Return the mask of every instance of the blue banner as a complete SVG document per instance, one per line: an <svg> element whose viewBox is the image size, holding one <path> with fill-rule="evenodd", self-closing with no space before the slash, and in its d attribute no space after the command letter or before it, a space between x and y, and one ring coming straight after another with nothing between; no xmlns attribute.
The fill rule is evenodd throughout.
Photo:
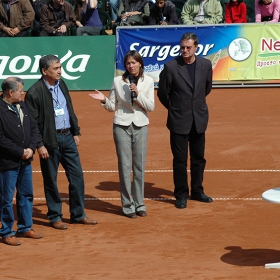
<svg viewBox="0 0 280 280"><path fill-rule="evenodd" d="M180 40L183 34L190 32L195 33L198 37L199 43L196 55L202 56L208 59L212 62L214 84L224 84L241 82L244 83L278 83L280 75L280 62L275 58L279 55L278 44L279 40L278 35L279 24L253 24L229 24L189 26L179 25L168 26L118 27L116 35L117 42L116 57L116 71L117 75L121 75L124 71L123 58L127 51L132 50L136 50L142 55L145 66L145 73L153 78L156 84L159 78L159 74L163 68L166 62L180 55Z"/></svg>

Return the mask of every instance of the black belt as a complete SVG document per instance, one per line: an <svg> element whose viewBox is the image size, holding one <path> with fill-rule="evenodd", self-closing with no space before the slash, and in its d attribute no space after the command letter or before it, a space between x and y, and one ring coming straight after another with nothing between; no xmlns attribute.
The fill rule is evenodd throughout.
<svg viewBox="0 0 280 280"><path fill-rule="evenodd" d="M66 129L60 129L56 130L57 133L62 134L66 134L69 130L69 128L64 128Z"/></svg>
<svg viewBox="0 0 280 280"><path fill-rule="evenodd" d="M261 17L261 22L268 21L270 21L274 18L271 16L267 16L265 17Z"/></svg>

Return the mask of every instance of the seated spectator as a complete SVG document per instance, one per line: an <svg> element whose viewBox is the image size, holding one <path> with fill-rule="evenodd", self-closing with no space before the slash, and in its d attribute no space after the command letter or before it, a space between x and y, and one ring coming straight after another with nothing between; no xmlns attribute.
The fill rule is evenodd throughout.
<svg viewBox="0 0 280 280"><path fill-rule="evenodd" d="M102 28L102 23L100 19L97 7L98 5L98 1L96 0L76 0L75 9L74 8L76 19L76 24L78 27L76 31L76 35L79 36L100 35L100 32Z"/></svg>
<svg viewBox="0 0 280 280"><path fill-rule="evenodd" d="M175 5L170 1L164 0L156 0L156 2L150 7L150 11L149 24L152 25L174 25L178 24L178 19Z"/></svg>
<svg viewBox="0 0 280 280"><path fill-rule="evenodd" d="M225 23L247 23L247 7L243 0L231 0L229 1L231 2L227 3L225 13Z"/></svg>
<svg viewBox="0 0 280 280"><path fill-rule="evenodd" d="M30 2L34 10L35 14L35 18L33 22L32 32L32 36L39 36L40 34L41 29L40 24L41 12L43 5L48 4L49 0L30 0Z"/></svg>
<svg viewBox="0 0 280 280"><path fill-rule="evenodd" d="M113 26L113 33L114 35L116 31L116 27L119 25L121 26L136 25L134 26L140 25L144 25L148 24L149 14L150 16L149 4L147 0L121 0L120 5L118 12L118 17Z"/></svg>
<svg viewBox="0 0 280 280"><path fill-rule="evenodd" d="M188 0L184 5L182 10L181 17L183 24L189 25L198 24L217 24L221 22L223 18L223 10L221 4L219 0Z"/></svg>
<svg viewBox="0 0 280 280"><path fill-rule="evenodd" d="M255 21L258 22L278 22L279 20L280 4L280 0L255 0Z"/></svg>
<svg viewBox="0 0 280 280"><path fill-rule="evenodd" d="M111 19L112 21L116 21L117 17L118 10L120 5L120 0L110 0L108 3L109 8L110 12Z"/></svg>
<svg viewBox="0 0 280 280"><path fill-rule="evenodd" d="M28 29L31 28L32 24L35 14L31 4L29 0L2 0L0 3L0 37L23 37L28 36Z"/></svg>
<svg viewBox="0 0 280 280"><path fill-rule="evenodd" d="M63 0L51 0L48 4L44 5L41 12L40 25L42 29L39 36L63 36L67 35L67 29L76 25L74 10L70 3Z"/></svg>
<svg viewBox="0 0 280 280"><path fill-rule="evenodd" d="M35 14L35 20L39 22L40 21L42 8L45 4L48 4L50 0L30 0L30 2L34 10Z"/></svg>

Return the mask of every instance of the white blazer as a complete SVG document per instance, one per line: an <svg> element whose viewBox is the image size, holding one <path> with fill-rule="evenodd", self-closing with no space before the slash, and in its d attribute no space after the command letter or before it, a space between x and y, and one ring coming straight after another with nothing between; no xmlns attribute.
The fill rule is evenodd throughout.
<svg viewBox="0 0 280 280"><path fill-rule="evenodd" d="M153 111L155 106L154 101L154 82L152 78L144 74L144 79L140 77L137 84L138 94L137 99L133 101L133 106L132 103L131 96L131 92L129 88L130 83L122 80L122 76L118 76L114 78L113 84L111 89L109 98L106 98L106 103L102 104L107 111L114 112L115 110L115 114L113 122L116 124L121 125L128 126L132 123L139 127L141 127L149 124L149 120L147 114L147 112Z"/></svg>

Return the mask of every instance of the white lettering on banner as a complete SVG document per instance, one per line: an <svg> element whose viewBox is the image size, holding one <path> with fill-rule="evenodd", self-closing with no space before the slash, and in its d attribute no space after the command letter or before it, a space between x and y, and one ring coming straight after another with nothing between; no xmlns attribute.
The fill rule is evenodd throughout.
<svg viewBox="0 0 280 280"><path fill-rule="evenodd" d="M144 46L137 50L136 47L140 47L140 43L136 42L131 44L130 49L130 50L134 50L138 51L141 56L145 58L146 57L152 57L157 54L157 61L161 61L165 60L168 56L168 55L172 57L177 57L180 53L180 45L176 45L172 49L170 45L160 46ZM196 55L200 55L201 53L204 57L208 54L209 50L213 48L215 44L207 44L204 46L201 44L199 44L197 50Z"/></svg>
<svg viewBox="0 0 280 280"><path fill-rule="evenodd" d="M21 73L25 71L30 67L31 63L31 58L27 56L25 56L21 55L23 56L18 56L12 59L11 63L10 61L9 70L13 73ZM17 65L20 60L23 60L23 66L19 69L17 69Z"/></svg>
<svg viewBox="0 0 280 280"><path fill-rule="evenodd" d="M150 64L146 66L144 66L145 73L146 72L160 71L163 70L164 66L163 64L160 65L156 64L154 65Z"/></svg>
<svg viewBox="0 0 280 280"><path fill-rule="evenodd" d="M40 55L35 55L33 64L32 59L28 56L22 55L13 58L10 60L11 56L0 56L0 79L5 79L12 75L4 75L6 67L8 67L9 71L19 77L23 79L39 79L41 76L41 74L36 74L39 70L39 61L41 57ZM90 55L82 54L77 55L72 57L72 51L68 50L67 54L60 59L62 65L66 61L66 68L67 72L74 73L80 73L85 72L88 61L89 61ZM69 80L75 80L80 78L82 76L72 76L66 73L62 67L62 77ZM24 74L24 72L28 72L30 68L29 74Z"/></svg>
<svg viewBox="0 0 280 280"><path fill-rule="evenodd" d="M196 55L200 55L202 53L203 56L206 56L208 53L210 49L214 48L214 44L206 44L205 47L201 44L198 44L198 48L196 52Z"/></svg>
<svg viewBox="0 0 280 280"><path fill-rule="evenodd" d="M33 66L30 72L33 73L37 73L39 70L39 61L41 57L40 55L36 55L34 56L35 60Z"/></svg>

